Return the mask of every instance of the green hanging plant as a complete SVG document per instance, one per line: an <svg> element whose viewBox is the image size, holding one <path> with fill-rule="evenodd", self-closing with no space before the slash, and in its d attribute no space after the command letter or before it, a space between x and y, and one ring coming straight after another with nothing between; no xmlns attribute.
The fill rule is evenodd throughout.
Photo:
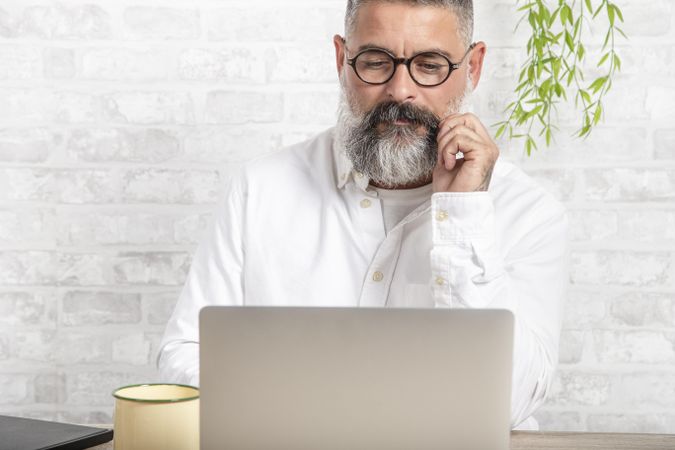
<svg viewBox="0 0 675 450"><path fill-rule="evenodd" d="M621 69L621 60L615 49L615 38L617 34L627 37L618 25L623 22L623 14L616 4L608 0L602 0L596 8L591 0L558 0L555 8L549 7L546 0L529 0L517 9L524 13L516 28L527 22L531 29L531 36L527 44L527 59L522 67L515 92L517 99L506 107L507 119L494 125L498 127L496 137L506 135L511 139L523 139L528 157L542 137L550 147L556 128L553 114L557 112L557 104L573 96L576 108L581 110L581 124L574 136L582 138L587 137L603 117L603 100L611 88L615 74ZM605 35L597 66L604 70L603 74L591 81L586 81L582 68L587 56L585 33L593 20L605 11L609 26ZM524 2L517 0L517 6Z"/></svg>

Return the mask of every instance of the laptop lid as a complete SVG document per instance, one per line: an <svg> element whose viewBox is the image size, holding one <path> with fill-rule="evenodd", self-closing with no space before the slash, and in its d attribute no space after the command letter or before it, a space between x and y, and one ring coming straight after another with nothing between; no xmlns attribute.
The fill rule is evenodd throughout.
<svg viewBox="0 0 675 450"><path fill-rule="evenodd" d="M111 441L113 437L113 430L107 429L26 418L0 415L0 450L38 450L42 449L59 450L75 450L88 448Z"/></svg>
<svg viewBox="0 0 675 450"><path fill-rule="evenodd" d="M509 448L513 315L505 310L231 307L204 307L200 314L200 436L202 448L273 449L433 449L448 448L501 450Z"/></svg>

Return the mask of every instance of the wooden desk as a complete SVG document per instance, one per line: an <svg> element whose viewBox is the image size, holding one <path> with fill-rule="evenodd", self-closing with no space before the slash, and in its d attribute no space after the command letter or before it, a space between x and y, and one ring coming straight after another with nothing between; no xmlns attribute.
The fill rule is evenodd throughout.
<svg viewBox="0 0 675 450"><path fill-rule="evenodd" d="M675 450L675 435L637 434L597 433L563 432L516 432L512 433L510 450ZM113 450L113 443L109 443L94 447L95 450Z"/></svg>

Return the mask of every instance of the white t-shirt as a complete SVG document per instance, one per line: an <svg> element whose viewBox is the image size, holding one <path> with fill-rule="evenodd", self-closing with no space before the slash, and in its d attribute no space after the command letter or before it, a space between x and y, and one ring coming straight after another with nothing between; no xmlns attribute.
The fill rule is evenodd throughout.
<svg viewBox="0 0 675 450"><path fill-rule="evenodd" d="M374 188L378 195L378 197L381 201L385 230L386 234L389 234L390 230L414 210L430 198L433 192L432 183L418 188L401 190L391 190Z"/></svg>

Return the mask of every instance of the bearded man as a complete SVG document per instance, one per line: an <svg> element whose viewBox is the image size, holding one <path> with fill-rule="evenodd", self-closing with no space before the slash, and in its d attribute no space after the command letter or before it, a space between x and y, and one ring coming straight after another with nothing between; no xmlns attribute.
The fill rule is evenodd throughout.
<svg viewBox="0 0 675 450"><path fill-rule="evenodd" d="M531 415L544 400L557 361L562 304L566 274L567 220L563 207L516 167L498 159L499 149L478 117L462 112L466 99L479 83L486 50L485 42L472 43L473 9L471 0L348 0L344 35L333 38L342 96L337 126L310 140L250 162L231 178L206 240L199 247L184 288L166 330L158 360L161 376L167 381L199 385L198 312L205 305L484 308L510 309L515 315L512 404L512 426L527 430L537 427Z"/></svg>

